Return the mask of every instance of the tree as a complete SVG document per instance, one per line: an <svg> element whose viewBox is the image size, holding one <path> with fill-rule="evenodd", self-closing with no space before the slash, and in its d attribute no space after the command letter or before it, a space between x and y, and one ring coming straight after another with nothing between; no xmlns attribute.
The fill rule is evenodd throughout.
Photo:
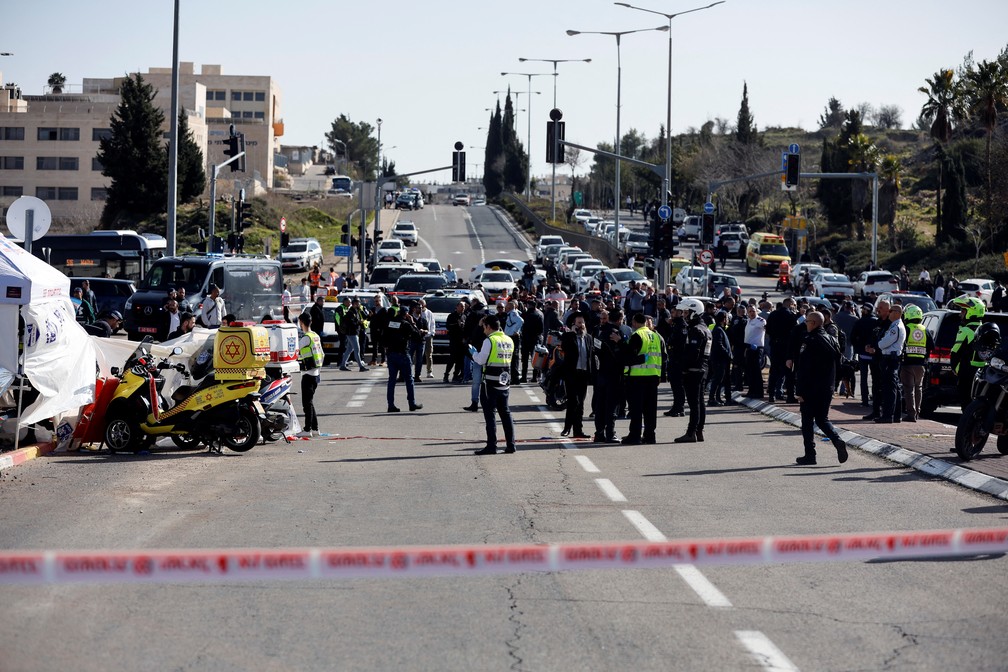
<svg viewBox="0 0 1008 672"><path fill-rule="evenodd" d="M921 109L920 118L930 121L930 134L936 144L936 156L939 167L936 195L936 234L935 239L937 243L944 242L943 223L941 196L943 187L944 147L951 139L953 130L953 119L960 116L961 105L958 87L952 69L942 69L931 78L925 80L927 86L918 88L919 92L929 97Z"/></svg>
<svg viewBox="0 0 1008 672"><path fill-rule="evenodd" d="M902 109L896 105L882 105L875 114L875 124L878 128L885 129L898 129L902 127Z"/></svg>
<svg viewBox="0 0 1008 672"><path fill-rule="evenodd" d="M59 72L54 72L48 77L47 83L53 94L61 94L66 83L66 76Z"/></svg>
<svg viewBox="0 0 1008 672"><path fill-rule="evenodd" d="M998 110L1008 107L1008 68L1004 67L999 60L991 61L983 61L967 73L964 84L965 104L970 115L982 125L986 133L986 149L985 153L986 167L986 215L989 225L993 225L993 197L991 163L991 141L998 124Z"/></svg>
<svg viewBox="0 0 1008 672"><path fill-rule="evenodd" d="M100 141L97 158L103 167L102 174L111 179L101 220L103 226L108 227L120 221L136 222L156 213L163 212L167 201L166 154L162 145L162 129L164 114L152 104L157 92L138 75L124 79L120 90L121 100L110 120L111 134Z"/></svg>
<svg viewBox="0 0 1008 672"><path fill-rule="evenodd" d="M526 155L514 127L515 117L509 89L506 95L504 113L501 130L504 159L503 176L503 185L505 189L519 193L525 190L527 175L527 166Z"/></svg>
<svg viewBox="0 0 1008 672"><path fill-rule="evenodd" d="M842 104L838 99L831 97L824 112L820 117L819 124L820 129L827 129L832 128L839 129L843 124L845 120L845 113Z"/></svg>
<svg viewBox="0 0 1008 672"><path fill-rule="evenodd" d="M497 196L504 190L504 167L505 161L502 132L502 111L498 100L495 112L491 115L485 145L484 170L483 182L487 195L492 198Z"/></svg>
<svg viewBox="0 0 1008 672"><path fill-rule="evenodd" d="M742 99L737 118L735 137L738 142L748 145L756 142L758 135L755 125L754 118L750 112L747 89L747 85L744 81Z"/></svg>
<svg viewBox="0 0 1008 672"><path fill-rule="evenodd" d="M355 162L359 168L358 178L366 180L372 180L376 177L378 166L378 142L374 134L376 129L367 122L354 123L345 114L341 114L337 119L332 122L331 130L325 134L329 147L335 155L337 147L343 148L336 140L345 144L347 160Z"/></svg>
<svg viewBox="0 0 1008 672"><path fill-rule="evenodd" d="M942 171L947 177L947 181L945 193L945 206L942 212L941 228L945 238L959 240L963 239L968 216L968 204L965 171L961 157L947 154L943 148L939 147L943 165Z"/></svg>
<svg viewBox="0 0 1008 672"><path fill-rule="evenodd" d="M882 158L878 171L881 183L879 189L879 223L888 226L890 251L895 252L897 248L897 241L895 223L897 204L901 187L902 165L898 157L890 154Z"/></svg>
<svg viewBox="0 0 1008 672"><path fill-rule="evenodd" d="M202 195L206 187L206 180L205 161L201 150L194 140L192 132L188 125L187 113L180 111L177 132L179 143L177 162L178 200L183 203L190 202ZM171 146L168 144L166 150Z"/></svg>
<svg viewBox="0 0 1008 672"><path fill-rule="evenodd" d="M852 172L874 172L880 161L880 153L878 148L870 138L862 132L848 138L848 162ZM857 224L859 240L865 240L864 217L864 210L870 202L870 198L867 180L859 179L852 179L850 186L853 215ZM860 114L852 111L852 115L857 114L860 119Z"/></svg>

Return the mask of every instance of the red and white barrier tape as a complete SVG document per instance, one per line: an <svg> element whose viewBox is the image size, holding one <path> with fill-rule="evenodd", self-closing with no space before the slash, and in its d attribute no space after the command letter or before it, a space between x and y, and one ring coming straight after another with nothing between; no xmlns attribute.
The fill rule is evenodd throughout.
<svg viewBox="0 0 1008 672"><path fill-rule="evenodd" d="M215 582L476 575L601 569L662 568L685 563L696 565L742 565L962 556L1008 552L1008 527L905 532L686 540L662 542L571 543L535 545L463 546L340 549L325 548L258 550L254 549L0 552L0 584L146 583Z"/></svg>

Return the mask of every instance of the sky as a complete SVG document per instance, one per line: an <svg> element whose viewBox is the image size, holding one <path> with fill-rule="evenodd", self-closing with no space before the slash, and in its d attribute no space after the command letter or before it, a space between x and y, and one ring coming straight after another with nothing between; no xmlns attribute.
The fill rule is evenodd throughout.
<svg viewBox="0 0 1008 672"><path fill-rule="evenodd" d="M225 74L272 75L282 91L283 145L319 145L339 114L374 125L380 117L384 153L402 174L450 165L454 142L466 144L468 172L481 170L489 111L499 100L493 91L518 90L517 107L526 110L531 96L531 155L533 176L550 174L545 159L545 126L554 97L553 65L517 59L592 59L590 63L560 63L555 81L557 106L563 111L567 140L590 146L615 139L617 116L617 77L621 77L620 133L633 129L653 139L667 118L669 33L648 31L622 37L618 73L616 39L610 35L567 35L565 31L624 31L668 26L668 19L599 0L427 0L423 1L301 0L280 3L261 0L227 3L180 0L180 61L221 65ZM850 108L864 102L902 107L904 128L913 124L925 99L916 89L941 68L956 68L971 50L976 61L995 59L1008 44L1008 3L1003 0L959 0L951 5L940 0L728 0L723 4L673 19L672 130L677 134L719 117L735 123L745 83L756 125L814 129L831 96ZM0 52L13 52L0 58L3 82L16 82L26 94L42 94L50 73L63 72L70 92L80 92L84 77L109 77L171 65L173 0L35 0L5 3L0 15ZM669 14L707 5L709 1L639 0L632 4ZM518 112L517 126L524 143L529 135L528 112ZM450 181L448 171L426 176L432 181ZM502 72L547 74L530 78L526 76L501 76Z"/></svg>

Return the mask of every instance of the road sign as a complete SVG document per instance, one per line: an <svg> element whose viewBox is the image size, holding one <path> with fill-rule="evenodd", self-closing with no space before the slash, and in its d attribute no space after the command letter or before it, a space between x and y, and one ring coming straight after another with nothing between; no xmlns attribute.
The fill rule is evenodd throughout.
<svg viewBox="0 0 1008 672"><path fill-rule="evenodd" d="M31 240L36 240L44 236L49 230L51 223L51 213L47 204L42 200L36 197L22 195L9 206L6 216L6 222L8 230L15 238L22 238L27 244L26 225L30 222L32 229L29 233Z"/></svg>
<svg viewBox="0 0 1008 672"><path fill-rule="evenodd" d="M703 205L703 210L705 214L713 214L715 210L714 204L709 201Z"/></svg>
<svg viewBox="0 0 1008 672"><path fill-rule="evenodd" d="M339 257L352 257L352 247L348 245L334 245L334 256Z"/></svg>
<svg viewBox="0 0 1008 672"><path fill-rule="evenodd" d="M664 205L658 208L658 214L659 218L663 220L667 220L672 217L672 210L668 205Z"/></svg>
<svg viewBox="0 0 1008 672"><path fill-rule="evenodd" d="M574 202L577 206L581 207L583 200L583 196L581 191L575 191L573 195Z"/></svg>
<svg viewBox="0 0 1008 672"><path fill-rule="evenodd" d="M701 264L706 265L711 264L714 260L714 255L712 251L708 250L704 250L699 253L698 259Z"/></svg>
<svg viewBox="0 0 1008 672"><path fill-rule="evenodd" d="M281 217L280 224L280 229L281 233L287 232L286 231L286 219L285 217Z"/></svg>
<svg viewBox="0 0 1008 672"><path fill-rule="evenodd" d="M797 143L793 143L789 145L788 150L789 153L796 154L800 153L800 148L798 144Z"/></svg>

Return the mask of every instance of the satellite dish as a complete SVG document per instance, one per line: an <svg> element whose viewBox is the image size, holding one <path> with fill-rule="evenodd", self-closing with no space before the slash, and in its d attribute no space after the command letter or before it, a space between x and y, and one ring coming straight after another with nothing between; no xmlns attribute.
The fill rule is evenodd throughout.
<svg viewBox="0 0 1008 672"><path fill-rule="evenodd" d="M36 240L44 236L49 230L51 223L51 212L46 203L37 197L29 196L21 196L10 205L6 217L7 230L16 238L25 238L25 224L28 218L27 213L32 211L32 228L30 235L32 240Z"/></svg>

